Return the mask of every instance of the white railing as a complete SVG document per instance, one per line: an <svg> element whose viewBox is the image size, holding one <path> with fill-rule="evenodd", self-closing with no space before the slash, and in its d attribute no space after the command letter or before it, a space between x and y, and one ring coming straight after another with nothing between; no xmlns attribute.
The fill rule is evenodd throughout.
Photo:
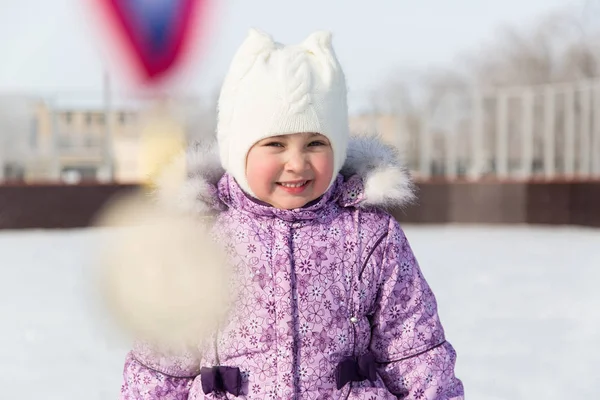
<svg viewBox="0 0 600 400"><path fill-rule="evenodd" d="M453 179L457 177L474 180L489 178L518 180L541 179L600 179L600 80L546 85L489 89L485 88L474 88L468 92L449 95L435 111L428 111L423 116L417 138L418 162L411 166L416 176L424 180L437 176ZM443 121L435 122L440 113L447 116ZM407 132L397 132L401 136Z"/></svg>

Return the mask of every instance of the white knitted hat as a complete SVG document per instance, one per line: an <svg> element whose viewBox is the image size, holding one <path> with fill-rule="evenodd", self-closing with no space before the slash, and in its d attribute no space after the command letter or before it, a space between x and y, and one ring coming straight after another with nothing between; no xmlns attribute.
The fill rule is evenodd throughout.
<svg viewBox="0 0 600 400"><path fill-rule="evenodd" d="M244 191L252 195L245 174L247 153L257 141L273 136L304 132L314 132L322 134L330 140L334 156L334 169L330 186L334 181L345 160L349 133L346 83L344 75L331 44L331 33L322 31L313 33L300 44L287 46L274 42L270 36L253 28L234 57L222 87L219 100L217 134L222 167L233 176Z"/></svg>

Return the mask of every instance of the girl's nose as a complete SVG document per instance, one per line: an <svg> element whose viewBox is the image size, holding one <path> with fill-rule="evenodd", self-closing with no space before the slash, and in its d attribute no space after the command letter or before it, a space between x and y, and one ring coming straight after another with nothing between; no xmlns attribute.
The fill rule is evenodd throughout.
<svg viewBox="0 0 600 400"><path fill-rule="evenodd" d="M286 163L286 169L290 171L298 172L302 172L306 170L308 166L307 156L304 152L298 151L293 151L290 155Z"/></svg>

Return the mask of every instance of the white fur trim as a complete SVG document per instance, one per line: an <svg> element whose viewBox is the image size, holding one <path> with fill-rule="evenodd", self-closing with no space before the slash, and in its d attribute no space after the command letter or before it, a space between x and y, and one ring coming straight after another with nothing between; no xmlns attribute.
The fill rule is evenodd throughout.
<svg viewBox="0 0 600 400"><path fill-rule="evenodd" d="M216 141L211 141L206 143L197 142L190 146L188 150L180 155L158 176L156 197L158 202L169 209L176 209L183 212L189 212L201 215L211 215L217 211L214 206L217 202L211 187L214 187L225 172L220 163Z"/></svg>
<svg viewBox="0 0 600 400"><path fill-rule="evenodd" d="M401 161L399 151L392 146L385 143L376 135L363 136L353 136L349 143L347 158L341 173L346 177L357 174L362 177L364 183L365 199L360 205L365 206L377 206L387 208L404 206L413 202L416 198L413 184L408 171Z"/></svg>

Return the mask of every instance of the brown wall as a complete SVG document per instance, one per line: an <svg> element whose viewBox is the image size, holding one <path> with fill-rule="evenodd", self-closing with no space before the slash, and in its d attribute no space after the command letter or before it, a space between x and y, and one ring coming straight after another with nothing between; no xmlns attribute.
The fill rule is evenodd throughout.
<svg viewBox="0 0 600 400"><path fill-rule="evenodd" d="M419 203L393 213L401 222L416 223L470 223L511 224L520 223L543 224L569 224L600 227L600 182L562 183L480 183L430 182L418 184ZM72 186L38 185L33 186L17 185L0 186L0 229L47 228L71 228L88 226L104 203L116 194L136 189L134 185L89 185Z"/></svg>
<svg viewBox="0 0 600 400"><path fill-rule="evenodd" d="M28 185L0 186L0 229L47 228L73 228L89 226L96 214L105 202L115 194L134 189L136 186L126 185L99 185L92 184L72 186L40 185Z"/></svg>
<svg viewBox="0 0 600 400"><path fill-rule="evenodd" d="M393 213L401 222L419 223L456 223L517 224L521 223L536 224L567 224L600 227L600 182L555 183L529 182L500 183L496 182L484 183L461 183L455 182L419 183L418 204Z"/></svg>

